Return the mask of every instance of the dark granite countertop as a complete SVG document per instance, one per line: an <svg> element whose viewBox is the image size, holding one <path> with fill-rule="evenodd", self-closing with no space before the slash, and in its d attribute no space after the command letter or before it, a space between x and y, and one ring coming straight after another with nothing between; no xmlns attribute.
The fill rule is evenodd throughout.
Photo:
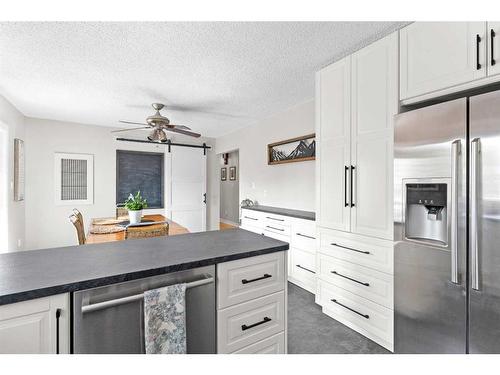
<svg viewBox="0 0 500 375"><path fill-rule="evenodd" d="M254 206L244 207L241 208L252 210L264 212L281 215L287 216L314 221L315 219L315 212L290 209L282 208L267 206L259 205Z"/></svg>
<svg viewBox="0 0 500 375"><path fill-rule="evenodd" d="M288 243L277 240L240 229L223 230L154 238L120 241L107 243L8 253L0 255L0 305L89 288L193 268L280 251L288 250Z"/></svg>

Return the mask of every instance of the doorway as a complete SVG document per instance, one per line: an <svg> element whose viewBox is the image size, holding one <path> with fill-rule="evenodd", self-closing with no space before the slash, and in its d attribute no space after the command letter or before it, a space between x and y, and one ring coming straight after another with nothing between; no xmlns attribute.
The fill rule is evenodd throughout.
<svg viewBox="0 0 500 375"><path fill-rule="evenodd" d="M239 150L235 150L230 152L219 154L220 166L220 212L219 229L221 230L239 227L240 202L239 197Z"/></svg>
<svg viewBox="0 0 500 375"><path fill-rule="evenodd" d="M8 163L9 155L8 151L9 147L8 138L7 126L0 122L0 253L8 251L8 218L8 200L9 182Z"/></svg>

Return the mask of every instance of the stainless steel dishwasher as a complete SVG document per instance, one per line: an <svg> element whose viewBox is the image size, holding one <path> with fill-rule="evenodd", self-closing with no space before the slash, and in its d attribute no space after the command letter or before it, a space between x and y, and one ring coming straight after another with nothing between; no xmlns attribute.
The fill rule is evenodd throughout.
<svg viewBox="0 0 500 375"><path fill-rule="evenodd" d="M73 300L73 353L145 353L144 334L143 292L169 285L186 282L186 321L187 353L216 353L215 265L199 268L156 276L75 292Z"/></svg>

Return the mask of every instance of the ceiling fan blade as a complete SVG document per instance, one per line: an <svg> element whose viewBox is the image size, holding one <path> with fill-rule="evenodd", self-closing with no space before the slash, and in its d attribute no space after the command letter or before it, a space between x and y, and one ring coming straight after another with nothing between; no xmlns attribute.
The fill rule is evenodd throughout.
<svg viewBox="0 0 500 375"><path fill-rule="evenodd" d="M144 126L142 127L132 128L126 129L114 130L110 132L113 133L114 133L127 131L147 129L151 129L150 128L149 126L145 127Z"/></svg>
<svg viewBox="0 0 500 375"><path fill-rule="evenodd" d="M131 122L132 121L119 120L119 122L129 124L141 125L145 126L149 126L149 125L145 123Z"/></svg>
<svg viewBox="0 0 500 375"><path fill-rule="evenodd" d="M177 128L178 129L186 130L190 130L192 129L184 125L169 124L169 126L173 126Z"/></svg>
<svg viewBox="0 0 500 375"><path fill-rule="evenodd" d="M199 136L200 138L201 134L196 133L184 130L183 130L176 128L165 128L164 130L177 133L182 134L189 136L198 138Z"/></svg>

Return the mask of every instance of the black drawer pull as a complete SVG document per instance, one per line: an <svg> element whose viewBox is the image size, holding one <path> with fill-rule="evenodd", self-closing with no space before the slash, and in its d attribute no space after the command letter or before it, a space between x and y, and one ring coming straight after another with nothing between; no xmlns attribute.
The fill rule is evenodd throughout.
<svg viewBox="0 0 500 375"><path fill-rule="evenodd" d="M345 166L344 175L344 206L347 207L349 206L349 203L347 201L347 172L349 171L349 167L347 166Z"/></svg>
<svg viewBox="0 0 500 375"><path fill-rule="evenodd" d="M246 216L244 216L244 218L253 220L258 221L258 219Z"/></svg>
<svg viewBox="0 0 500 375"><path fill-rule="evenodd" d="M348 310L357 314L367 319L369 319L369 315L365 314L363 314L343 304L339 302L335 299L331 299L331 301L343 307Z"/></svg>
<svg viewBox="0 0 500 375"><path fill-rule="evenodd" d="M56 310L56 350L56 354L60 354L60 322L61 312L62 312L60 308L59 308L57 309Z"/></svg>
<svg viewBox="0 0 500 375"><path fill-rule="evenodd" d="M268 228L280 231L284 231L284 229L282 229L270 226L265 226Z"/></svg>
<svg viewBox="0 0 500 375"><path fill-rule="evenodd" d="M480 46L481 38L479 34L477 34L476 37L476 69L479 70L480 70L482 66L480 63Z"/></svg>
<svg viewBox="0 0 500 375"><path fill-rule="evenodd" d="M280 219L271 217L267 217L265 218L277 221L282 221L280 222L286 221L284 219Z"/></svg>
<svg viewBox="0 0 500 375"><path fill-rule="evenodd" d="M367 254L367 255L371 253L368 251L363 251L348 247L340 245L336 243L331 243L331 245L335 246L349 250L354 251L360 253Z"/></svg>
<svg viewBox="0 0 500 375"><path fill-rule="evenodd" d="M296 233L296 235L311 239L316 239L315 237L306 235L300 233Z"/></svg>
<svg viewBox="0 0 500 375"><path fill-rule="evenodd" d="M494 29L491 29L490 31L491 39L490 37L491 41L490 39L491 45L491 64L492 66L496 64L496 61L494 57L494 39L496 35L496 33Z"/></svg>
<svg viewBox="0 0 500 375"><path fill-rule="evenodd" d="M263 317L265 318L261 321L250 325L243 324L241 327L242 331L244 331L246 330L260 325L271 321L272 319L268 317Z"/></svg>
<svg viewBox="0 0 500 375"><path fill-rule="evenodd" d="M364 282L362 282L352 278L339 273L336 271L331 271L331 273L332 273L339 276L349 280L360 284L368 287L371 284Z"/></svg>
<svg viewBox="0 0 500 375"><path fill-rule="evenodd" d="M265 279L270 278L273 276L271 275L266 273L261 277L249 280L245 279L241 280L242 284L247 284L253 282L254 282Z"/></svg>
<svg viewBox="0 0 500 375"><path fill-rule="evenodd" d="M309 269L300 265L301 264L297 264L296 267L300 268L311 273L315 274L316 272Z"/></svg>
<svg viewBox="0 0 500 375"><path fill-rule="evenodd" d="M353 166L351 166L350 169L350 207L355 207L355 204L353 200L353 191L354 187L353 182L353 178L354 170L357 168Z"/></svg>

